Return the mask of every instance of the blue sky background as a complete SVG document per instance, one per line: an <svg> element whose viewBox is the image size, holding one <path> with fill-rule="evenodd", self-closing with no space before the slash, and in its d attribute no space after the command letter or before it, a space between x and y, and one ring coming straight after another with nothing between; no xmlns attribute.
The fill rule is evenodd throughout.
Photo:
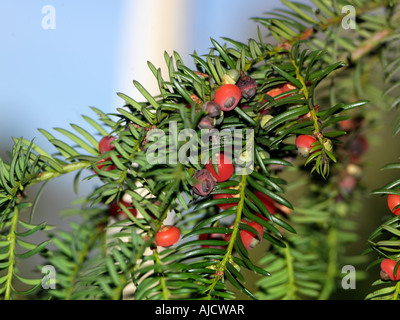
<svg viewBox="0 0 400 320"><path fill-rule="evenodd" d="M111 112L112 97L115 93L115 59L117 52L117 35L121 26L118 18L122 9L123 1L51 1L56 11L56 30L43 30L41 23L44 16L41 11L44 5L51 4L47 1L6 0L0 2L0 35L2 46L0 53L0 76L1 140L2 146L10 146L9 136L22 136L29 139L40 136L35 128L44 128L50 130L55 126L67 127L70 122L76 123L80 122L80 113L89 113L88 106L95 106Z"/></svg>
<svg viewBox="0 0 400 320"><path fill-rule="evenodd" d="M133 89L132 79L144 83L150 73L147 66L146 49L168 33L177 45L176 49L189 66L192 62L190 55L195 50L200 54L206 54L211 45L210 37L220 41L222 36L245 42L250 37L256 37L257 24L248 19L279 5L279 1L241 0L182 0L185 8L172 21L160 26L154 25L154 15L161 14L167 19L180 8L175 8L170 12L160 12L159 3L166 1L172 4L173 0L150 0L155 4L146 12L140 9L144 0L67 0L1 0L0 5L0 37L1 41L0 56L0 155L6 158L5 151L11 149L13 144L11 137L23 137L29 140L35 138L35 142L51 154L56 150L36 129L43 128L65 141L70 142L51 128L58 127L70 129L69 123L78 124L90 131L91 127L81 118L82 114L97 118L89 107L94 106L107 113L123 105L123 101L115 94L120 91L130 95L135 92L126 92ZM43 194L37 214L50 214L56 224L58 220L56 212L67 207L76 196L72 188L73 174L51 181ZM55 9L56 27L53 31L42 29L42 7L50 4ZM100 183L96 178L85 184L80 189L87 190ZM148 38L140 42L133 35L145 32ZM170 32L173 22L179 26ZM163 56L164 48L159 48L159 55ZM125 53L128 44L131 51Z"/></svg>
<svg viewBox="0 0 400 320"><path fill-rule="evenodd" d="M28 139L36 138L38 143L44 143L47 149L47 143L35 129L40 128L50 130L54 127L68 128L70 123L87 125L81 118L80 114L94 115L88 106L94 106L106 112L111 112L122 103L115 93L120 91L118 77L122 65L120 46L123 41L128 41L139 50L147 43L135 43L134 39L124 39L124 27L123 18L127 2L138 2L143 0L87 0L83 1L71 0L67 1L53 0L49 1L29 0L1 0L0 5L0 37L2 45L0 51L0 107L1 111L0 128L0 149L9 149L12 145L10 136L23 136ZM187 56L195 50L199 53L206 53L210 45L210 37L217 39L224 35L245 42L250 34L255 34L256 24L248 19L253 16L258 16L271 7L273 2L254 0L241 1L237 0L188 0L182 19L182 32L176 35L182 43L180 53L186 62L191 64L191 58ZM43 5L52 5L56 11L56 30L43 30L41 23L45 16L42 12ZM152 14L143 12L131 12L133 23L140 16ZM130 80L141 80L141 74L132 74ZM143 66L147 60L139 61L133 63ZM142 25L137 28L151 28L151 26ZM158 30L152 30L156 36Z"/></svg>

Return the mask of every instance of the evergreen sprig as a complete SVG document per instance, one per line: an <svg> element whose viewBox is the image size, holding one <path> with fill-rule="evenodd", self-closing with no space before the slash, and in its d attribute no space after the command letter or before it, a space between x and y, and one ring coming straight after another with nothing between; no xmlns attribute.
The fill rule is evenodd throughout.
<svg viewBox="0 0 400 320"><path fill-rule="evenodd" d="M19 294L13 283L17 280L33 287L23 293L31 294L40 288L41 281L25 279L17 271L19 259L41 254L47 263L57 267L57 290L39 292L38 297L46 296L55 299L234 299L239 290L252 299L327 299L334 292L345 248L355 240L356 229L348 212L357 202L357 192L343 187L340 177L349 174L349 166L354 159L351 146L363 131L359 128L347 135L340 123L356 113L364 114L363 110L380 90L372 91L364 79L374 69L365 59L374 59L374 51L380 52L389 87L384 94L393 94L398 86L396 73L399 60L391 45L397 38L397 1L344 1L312 0L315 7L284 0L286 8L267 13L267 17L253 19L267 28L276 41L268 44L259 27L257 39L250 39L245 43L222 37L223 43L211 38L212 47L206 55L192 54L195 70L188 67L178 53L164 55L168 75L163 75L160 68L147 63L159 86L159 95L152 96L137 80L132 83L145 99L141 103L122 93L116 93L126 103L110 115L92 107L99 120L83 116L93 132L71 123L71 129L54 128L60 138L44 129L38 129L56 150L52 156L32 142L17 138L9 162L0 161L0 251L0 293L7 300ZM185 143L179 140L176 149L157 149L160 142L149 135L150 131L170 143L177 139L170 131L171 123L179 131L186 129L195 131L196 138L201 138L199 123L205 115L202 105L211 100L231 70L250 77L258 84L254 96L241 98L240 107L219 117L214 125L221 131L254 129L254 165L250 174L235 173L229 181L217 183L208 197L193 193L194 173L203 167L202 159L208 159L221 148L212 144L206 155L200 152L185 162L151 163L147 157L150 151L158 150L158 156L171 160ZM67 210L64 214L78 216L81 220L70 222L71 231L54 230L42 244L33 244L21 238L50 229L45 224L33 224L33 212L36 206L23 201L25 189L35 184L46 182L75 171L74 187L77 192L82 174L90 172L83 180L99 179L102 183L88 195L78 209ZM244 221L255 221L263 227L263 234L257 239L267 246L266 256L255 263L241 240L240 232L258 233ZM154 243L155 236L171 213L183 236L179 245L164 249ZM287 197L294 186L281 172L307 173L298 183L310 187L303 201L293 204ZM308 157L298 165L294 137L301 134L314 135L318 140ZM394 237L398 236L398 223L393 221L377 230L369 240L380 253L392 248L393 239L375 242L375 236L388 232ZM341 28L343 20L341 9L345 4L356 7L359 27L345 34ZM108 217L108 206L128 196L137 214L122 204L123 218ZM243 270L250 270L261 278L257 285L258 293L249 289ZM113 135L115 149L102 153L99 149L99 139ZM270 211L257 196L257 192L267 195L278 209L277 214ZM288 83L295 88L273 98L269 90ZM22 222L21 212L32 207L30 222ZM352 81L343 93L337 83L346 78ZM213 199L215 194L232 193L235 198ZM397 286L384 292L398 297ZM385 191L391 191L399 183L396 179ZM18 245L28 250L21 254L15 252ZM233 204L229 209L220 210L218 205ZM17 232L18 223L28 231ZM393 108L399 104L395 97L391 104ZM56 249L45 249L51 241ZM386 16L375 14L383 8ZM203 239L201 235L217 235ZM371 114L365 117L371 124ZM245 148L244 140L238 147Z"/></svg>

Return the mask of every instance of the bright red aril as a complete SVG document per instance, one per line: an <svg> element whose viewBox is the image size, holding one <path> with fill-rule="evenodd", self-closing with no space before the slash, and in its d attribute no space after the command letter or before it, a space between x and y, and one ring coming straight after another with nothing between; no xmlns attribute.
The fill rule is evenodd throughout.
<svg viewBox="0 0 400 320"><path fill-rule="evenodd" d="M396 215L400 215L400 207L395 209L396 206L400 205L400 195L390 194L389 194L387 198L387 203L389 208L395 216Z"/></svg>
<svg viewBox="0 0 400 320"><path fill-rule="evenodd" d="M298 135L296 139L295 144L297 148L300 155L304 156L308 156L311 148L312 148L312 144L316 142L317 141L313 136L309 135Z"/></svg>
<svg viewBox="0 0 400 320"><path fill-rule="evenodd" d="M217 90L215 94L214 99L215 100L212 100L220 106L222 111L230 111L234 109L240 101L242 93L238 86L234 84L225 84L220 87Z"/></svg>
<svg viewBox="0 0 400 320"><path fill-rule="evenodd" d="M400 266L397 267L396 274L394 274L395 267L397 263L397 261L389 259L384 259L381 263L381 270L383 273L384 274L381 273L381 276L386 277L386 276L390 278L389 279L393 281L397 281L400 280Z"/></svg>
<svg viewBox="0 0 400 320"><path fill-rule="evenodd" d="M230 179L234 172L234 166L233 166L231 158L223 153L215 153L215 158L218 170L218 175L217 173L214 169L212 161L214 161L210 157L209 162L205 165L205 169L209 171L214 178L215 178L217 182L222 182L227 180Z"/></svg>
<svg viewBox="0 0 400 320"><path fill-rule="evenodd" d="M173 245L179 241L180 240L180 236L181 234L179 228L176 227L171 225L164 225L166 226L162 226L155 236L155 241L156 245L163 247L168 247Z"/></svg>

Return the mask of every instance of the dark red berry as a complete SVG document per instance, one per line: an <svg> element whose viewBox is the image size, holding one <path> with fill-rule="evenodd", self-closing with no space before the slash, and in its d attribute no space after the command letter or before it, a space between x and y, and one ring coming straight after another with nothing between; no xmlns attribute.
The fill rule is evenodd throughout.
<svg viewBox="0 0 400 320"><path fill-rule="evenodd" d="M216 123L215 118L213 118L209 116L204 116L206 117L201 118L197 126L200 129L206 129L210 130L214 129L215 123Z"/></svg>
<svg viewBox="0 0 400 320"><path fill-rule="evenodd" d="M359 162L361 157L367 150L369 146L367 140L364 136L360 135L350 142L350 147L349 145L350 151L350 156L351 160L354 164Z"/></svg>
<svg viewBox="0 0 400 320"><path fill-rule="evenodd" d="M111 158L109 157L102 159L96 162L96 168L100 171L111 171L118 168L117 167L117 166L113 164L106 164L108 163L102 164L102 163L111 161ZM97 174L96 170L93 171Z"/></svg>
<svg viewBox="0 0 400 320"><path fill-rule="evenodd" d="M180 236L181 234L179 228L176 227L171 225L164 225L166 226L162 226L155 236L155 241L156 245L163 247L168 247L173 245L179 241L180 240Z"/></svg>
<svg viewBox="0 0 400 320"><path fill-rule="evenodd" d="M208 101L202 105L202 109L207 113L207 115L213 118L219 117L221 114L221 108L218 104L213 101Z"/></svg>
<svg viewBox="0 0 400 320"><path fill-rule="evenodd" d="M225 84L218 88L215 94L214 99L213 101L219 105L222 111L230 111L234 109L240 101L242 93L238 86L234 84Z"/></svg>
<svg viewBox="0 0 400 320"><path fill-rule="evenodd" d="M137 211L136 209L132 207L132 204L122 200L116 201L116 200L112 202L109 209L110 215L114 217L128 217L127 215L120 205L121 203L135 218L137 215Z"/></svg>
<svg viewBox="0 0 400 320"><path fill-rule="evenodd" d="M201 196L205 196L209 194L213 189L215 185L215 180L209 171L205 169L201 169L203 170L196 171L194 175L193 176L193 191L197 194Z"/></svg>
<svg viewBox="0 0 400 320"><path fill-rule="evenodd" d="M99 142L99 150L101 154L114 150L115 148L114 144L111 143L112 141L116 139L116 137L114 136L104 136Z"/></svg>
<svg viewBox="0 0 400 320"><path fill-rule="evenodd" d="M256 93L257 89L257 85L256 80L246 75L242 72L240 77L237 83L236 84L239 88L241 91L242 96L247 99L249 99L253 97Z"/></svg>

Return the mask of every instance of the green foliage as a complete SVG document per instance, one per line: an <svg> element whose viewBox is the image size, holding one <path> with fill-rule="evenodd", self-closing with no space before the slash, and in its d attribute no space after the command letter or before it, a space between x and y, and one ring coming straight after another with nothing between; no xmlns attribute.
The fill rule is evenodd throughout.
<svg viewBox="0 0 400 320"><path fill-rule="evenodd" d="M368 240L370 246L369 250L366 250L366 253L375 253L376 259L368 267L372 268L378 264L384 259L390 259L398 261L400 255L398 247L400 243L400 231L399 216L394 216L384 215L384 219L385 221L372 232ZM366 299L377 300L399 300L400 289L399 284L392 281L386 281L379 279L372 284L374 287L379 285L379 288L367 295ZM399 184L399 179L395 179L379 189L373 191L372 193L376 195L386 195L398 193L397 185ZM394 163L383 166L382 170L394 170L399 168L399 163Z"/></svg>

